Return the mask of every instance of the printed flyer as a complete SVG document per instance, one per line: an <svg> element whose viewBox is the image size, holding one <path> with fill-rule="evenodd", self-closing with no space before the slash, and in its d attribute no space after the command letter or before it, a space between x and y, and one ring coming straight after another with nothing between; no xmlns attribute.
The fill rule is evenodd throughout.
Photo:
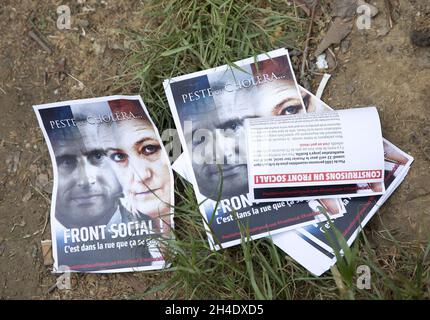
<svg viewBox="0 0 430 320"><path fill-rule="evenodd" d="M359 198L345 198L342 200L346 210L344 216L333 221L334 227L341 232L350 247L361 230L396 189L401 183L407 174L414 159L385 139L383 140L385 165L384 166L384 181L386 190L385 194L377 196L370 196ZM335 238L334 234L328 222L322 222L292 231L273 236L274 243L313 274L318 276L327 271L330 267L336 263L336 258L331 243ZM312 105L312 112L326 112L332 110L329 106L304 89L302 89L309 97L310 104ZM368 183L369 188L381 188L376 184Z"/></svg>
<svg viewBox="0 0 430 320"><path fill-rule="evenodd" d="M166 266L163 251L162 240L170 239L173 226L173 207L174 201L173 175L167 155L157 130L149 116L140 96L111 96L105 97L54 103L34 106L36 114L50 153L54 174L54 185L51 208L51 227L54 263L53 272L115 272L159 269Z"/></svg>
<svg viewBox="0 0 430 320"><path fill-rule="evenodd" d="M384 164L384 155L382 134L378 113L376 107L367 107L332 111L321 113L310 113L285 117L275 117L247 119L245 125L248 161L248 174L250 193L254 201L265 202L270 202L282 200L305 200L317 198L329 198L358 197L383 194L386 189L376 190L370 190L366 187L362 188L359 184L378 183L383 182Z"/></svg>
<svg viewBox="0 0 430 320"><path fill-rule="evenodd" d="M253 204L248 191L248 187L244 123L247 118L287 115L305 113L302 96L298 88L289 58L287 49L280 49L238 62L233 66L224 66L165 80L164 87L185 155L184 159L192 169L189 178L193 185L208 234L210 246L215 250L239 244L241 240L240 225L249 231L250 239L255 239L325 220L325 216L315 209L319 206L304 201L298 202L280 202ZM342 215L343 209L339 201L327 201L330 215L334 218Z"/></svg>
<svg viewBox="0 0 430 320"><path fill-rule="evenodd" d="M383 143L384 151L384 175L386 192L379 196L370 196L359 198L348 198L342 199L343 211L343 216L333 220L333 224L343 235L347 241L348 245L351 245L365 225L402 182L408 171L414 159L384 139ZM277 246L316 276L320 276L336 263L336 258L328 239L333 236L330 231L330 224L326 222L321 222L298 229L277 234L272 237L273 241ZM332 110L329 106L302 87L299 87L305 100L306 112L326 112ZM188 164L183 153L172 166L174 170L189 181L192 171ZM380 183L362 183L362 187L371 190L381 189ZM317 205L327 208L322 204L324 200L311 200L307 202L317 210Z"/></svg>

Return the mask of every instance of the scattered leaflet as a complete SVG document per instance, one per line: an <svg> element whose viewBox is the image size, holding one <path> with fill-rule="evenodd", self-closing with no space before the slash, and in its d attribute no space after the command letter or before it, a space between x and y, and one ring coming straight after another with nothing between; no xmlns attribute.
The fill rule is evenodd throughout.
<svg viewBox="0 0 430 320"><path fill-rule="evenodd" d="M160 269L166 266L161 244L161 240L170 238L173 225L173 214L172 207L174 203L173 175L167 155L156 127L150 118L140 96L113 96L107 97L62 102L33 106L51 156L54 174L54 184L51 208L51 228L54 264L53 272L71 271L76 272L118 272Z"/></svg>
<svg viewBox="0 0 430 320"><path fill-rule="evenodd" d="M379 185L383 182L384 164L384 156L382 135L378 113L375 107L350 109L318 113L310 113L292 116L246 119L245 128L247 140L248 174L250 193L254 202L270 202L282 200L302 200L332 198L355 197L384 194L384 187L373 190L368 188L366 184L375 183Z"/></svg>

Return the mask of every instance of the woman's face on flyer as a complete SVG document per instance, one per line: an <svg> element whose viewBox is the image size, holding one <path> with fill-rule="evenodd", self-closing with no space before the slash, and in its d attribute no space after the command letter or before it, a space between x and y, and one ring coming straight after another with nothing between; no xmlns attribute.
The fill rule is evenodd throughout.
<svg viewBox="0 0 430 320"><path fill-rule="evenodd" d="M127 120L117 122L116 129L112 131L109 141L105 148L107 153L108 158L112 161L114 169L122 186L127 209L134 213L139 212L150 216L153 218L168 212L168 203L170 203L170 174L169 172L167 158L163 152L162 147L151 124L145 120L139 119Z"/></svg>
<svg viewBox="0 0 430 320"><path fill-rule="evenodd" d="M299 93L294 83L290 81L273 81L254 88L256 95L256 101L258 101L256 108L259 116L272 116L293 115L306 112L302 104L302 99L304 95Z"/></svg>

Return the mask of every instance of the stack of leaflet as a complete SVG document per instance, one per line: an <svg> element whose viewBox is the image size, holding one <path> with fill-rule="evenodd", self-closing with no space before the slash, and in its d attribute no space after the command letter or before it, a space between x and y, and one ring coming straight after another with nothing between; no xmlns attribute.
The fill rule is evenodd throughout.
<svg viewBox="0 0 430 320"><path fill-rule="evenodd" d="M252 240L270 236L275 244L315 275L321 275L337 262L330 240L334 238L333 227L341 232L350 246L360 231L403 180L414 159L382 137L377 109L373 107L333 111L329 106L297 84L286 49L279 49L260 56L239 61L233 66L223 66L166 80L164 86L184 152L173 165L173 169L193 184L196 196L205 224L211 249L217 250L239 244L242 238L241 227L245 227L247 234Z"/></svg>

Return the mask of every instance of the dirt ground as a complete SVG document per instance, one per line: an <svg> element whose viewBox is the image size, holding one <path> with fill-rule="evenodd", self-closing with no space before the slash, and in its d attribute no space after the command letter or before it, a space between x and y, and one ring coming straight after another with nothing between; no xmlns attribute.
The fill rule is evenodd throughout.
<svg viewBox="0 0 430 320"><path fill-rule="evenodd" d="M139 279L146 276L139 274L117 275L73 275L72 280L73 291L54 291L48 294L48 289L56 282L56 276L52 275L49 268L43 265L40 240L50 239L49 222L46 226L52 185L52 170L49 155L31 105L57 101L98 96L118 93L112 86L116 75L120 74L123 66L122 61L134 46L123 33L127 27L138 31L144 24L136 10L143 7L138 1L98 1L57 1L14 1L2 0L0 10L0 106L2 114L0 132L0 298L129 298L137 296L153 283ZM72 30L59 30L56 26L57 17L56 8L62 4L69 4L72 14ZM49 42L52 51L50 55L28 36L33 24Z"/></svg>
<svg viewBox="0 0 430 320"><path fill-rule="evenodd" d="M134 45L123 31L127 29L140 30L144 24L136 9L143 7L138 1L22 1L2 0L0 11L0 106L1 110L0 145L0 298L48 298L134 298L153 284L155 277L149 277L144 274L90 275L73 275L71 291L47 291L57 280L43 264L40 241L50 238L48 216L52 184L52 169L48 152L31 105L64 100L114 94L119 93L113 86L115 76L122 73L123 61ZM430 25L430 1L401 0L397 18L393 29L386 35L378 35L387 23L383 0L374 1L380 12L372 22L371 30L360 31L355 28L342 48L334 48L338 64L323 97L326 102L335 108L369 105L377 105L380 112L384 137L415 157L415 162L406 180L380 212L381 220L373 218L370 228L376 231L385 226L403 241L426 240L430 233L430 132L428 111L430 107L430 48L417 48L410 43L409 34L412 29ZM60 30L56 28L56 7L61 4L69 4L72 12L72 30ZM53 53L49 54L27 34L35 26L49 43Z"/></svg>
<svg viewBox="0 0 430 320"><path fill-rule="evenodd" d="M400 1L399 15L392 30L385 36L380 35L387 26L387 19L384 13L384 1L372 1L381 11L372 21L371 29L361 31L355 28L349 38L350 47L343 55L342 50L338 51L339 66L333 74L323 98L328 104L335 108L374 105L378 107L382 123L382 129L384 137L415 158L411 171L399 189L380 210L381 223L378 219L373 219L372 224L376 229L383 226L391 231L400 240L406 242L419 240L426 241L430 237L430 175L429 171L430 159L430 128L429 123L430 99L430 48L419 48L412 45L409 36L412 30L430 26L430 1Z"/></svg>

